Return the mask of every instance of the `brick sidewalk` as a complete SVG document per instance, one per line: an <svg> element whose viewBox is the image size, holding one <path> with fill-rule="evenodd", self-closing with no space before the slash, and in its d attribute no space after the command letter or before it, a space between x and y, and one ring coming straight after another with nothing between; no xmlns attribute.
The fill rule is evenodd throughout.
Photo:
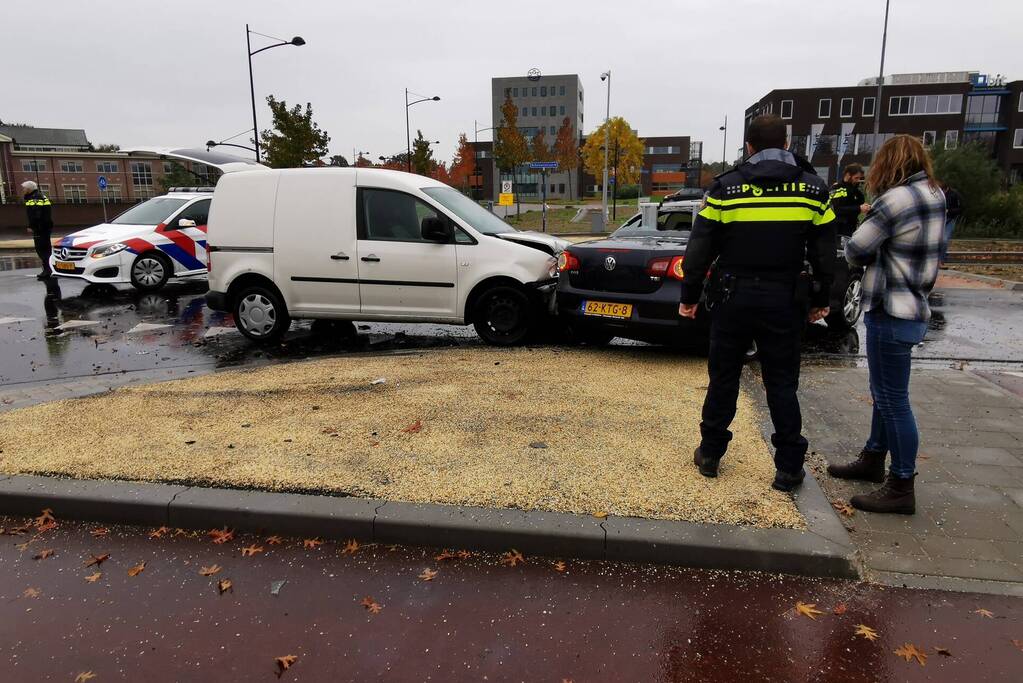
<svg viewBox="0 0 1023 683"><path fill-rule="evenodd" d="M969 589L1023 595L1023 399L968 371L913 369L910 394L921 432L920 458L917 467L917 515L911 516L871 514L859 511L843 519L872 579L897 585ZM851 495L871 490L876 485L831 479L824 471L825 461L840 461L858 454L869 431L871 409L866 368L804 368L801 390L805 433L811 444L811 467L831 500L846 502Z"/></svg>

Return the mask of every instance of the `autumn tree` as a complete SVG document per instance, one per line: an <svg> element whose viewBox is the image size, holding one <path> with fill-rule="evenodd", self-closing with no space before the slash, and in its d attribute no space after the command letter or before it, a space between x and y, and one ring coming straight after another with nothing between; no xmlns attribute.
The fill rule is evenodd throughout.
<svg viewBox="0 0 1023 683"><path fill-rule="evenodd" d="M311 104L307 103L303 112L301 105L296 105L290 110L284 100L279 101L272 94L266 98L273 116L273 129L262 131L260 138L266 164L274 168L293 168L310 164L327 154L330 137L312 119Z"/></svg>
<svg viewBox="0 0 1023 683"><path fill-rule="evenodd" d="M498 169L505 173L511 173L517 186L517 175L519 167L528 160L529 146L525 138L517 126L518 108L508 94L501 108L502 118L501 122L494 132L494 158ZM516 192L517 216L521 210L518 193Z"/></svg>
<svg viewBox="0 0 1023 683"><path fill-rule="evenodd" d="M450 166L447 170L450 184L456 187L466 187L468 183L468 178L473 174L475 167L475 149L468 140L466 133L461 133L458 139L458 146Z"/></svg>
<svg viewBox="0 0 1023 683"><path fill-rule="evenodd" d="M365 157L362 153L359 153L353 165L353 166L358 167L369 167L373 166L373 162L369 158Z"/></svg>
<svg viewBox="0 0 1023 683"><path fill-rule="evenodd" d="M572 178L578 165L579 150L578 141L573 127L569 118L565 117L558 130L553 149L554 160L558 162L560 170L568 173L569 183L569 196L573 196L572 183Z"/></svg>
<svg viewBox="0 0 1023 683"><path fill-rule="evenodd" d="M414 173L428 177L435 164L431 147L429 141L425 139L421 130L417 130L417 136L412 142L412 168Z"/></svg>
<svg viewBox="0 0 1023 683"><path fill-rule="evenodd" d="M349 163L347 159L343 155L337 154L339 155L332 155L329 160L329 166L336 167L348 167Z"/></svg>
<svg viewBox="0 0 1023 683"><path fill-rule="evenodd" d="M589 135L582 149L583 168L597 179L602 178L605 161L604 150L605 128L609 134L607 156L609 170L615 161L617 154L617 162L615 182L621 185L638 183L640 176L644 152L643 144L623 117L613 117Z"/></svg>
<svg viewBox="0 0 1023 683"><path fill-rule="evenodd" d="M530 142L530 157L529 161L552 161L553 157L552 152L546 141L545 129L541 127L533 137Z"/></svg>

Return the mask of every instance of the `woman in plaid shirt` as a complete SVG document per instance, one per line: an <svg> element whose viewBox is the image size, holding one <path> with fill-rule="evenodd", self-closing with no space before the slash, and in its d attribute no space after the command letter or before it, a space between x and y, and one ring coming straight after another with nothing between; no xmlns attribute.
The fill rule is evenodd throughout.
<svg viewBox="0 0 1023 683"><path fill-rule="evenodd" d="M851 497L851 506L870 512L911 514L915 512L914 479L919 436L909 399L909 384L912 348L923 340L930 315L928 297L936 280L945 240L946 200L935 180L929 156L918 138L901 134L887 141L879 150L867 178L868 190L878 199L846 245L846 257L850 264L866 267L863 283L867 354L873 409L870 435L856 461L842 465L829 465L828 472L837 478L884 482L877 491ZM891 452L891 465L885 477L885 457Z"/></svg>

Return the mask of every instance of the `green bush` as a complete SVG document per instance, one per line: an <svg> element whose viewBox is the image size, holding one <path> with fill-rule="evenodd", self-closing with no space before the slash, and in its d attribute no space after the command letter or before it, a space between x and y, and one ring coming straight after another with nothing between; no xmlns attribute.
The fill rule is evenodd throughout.
<svg viewBox="0 0 1023 683"><path fill-rule="evenodd" d="M639 184L634 185L623 185L618 188L616 196L620 199L634 199L639 197L641 189Z"/></svg>
<svg viewBox="0 0 1023 683"><path fill-rule="evenodd" d="M936 177L958 191L962 197L964 210L955 230L955 237L1002 238L1023 238L1023 186L1017 185L1006 191L1002 190L1002 174L986 148L976 143L969 143L954 149L946 149L941 143L933 146L931 153Z"/></svg>

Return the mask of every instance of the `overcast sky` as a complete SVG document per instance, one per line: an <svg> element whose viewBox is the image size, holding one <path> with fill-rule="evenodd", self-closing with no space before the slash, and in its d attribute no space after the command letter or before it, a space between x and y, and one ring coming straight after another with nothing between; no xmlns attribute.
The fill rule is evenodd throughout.
<svg viewBox="0 0 1023 683"><path fill-rule="evenodd" d="M579 73L586 93L586 133L602 120L606 91L598 74L612 68L611 113L625 118L643 135L688 135L705 142L705 160L719 160L723 141L718 128L728 114L730 151L740 145L743 110L773 88L852 84L878 72L884 0L675 0L615 2L567 0L497 2L458 0L289 0L175 0L157 3L150 0L48 0L44 2L4 2L0 50L6 74L0 100L0 119L50 127L85 128L92 143L197 147L210 138L222 139L251 127L244 26L286 39L300 34L308 45L269 50L253 58L260 127L271 123L264 99L270 92L290 103L311 101L316 121L331 135L330 150L350 158L355 146L375 157L405 150L404 88L443 99L412 107L412 127L441 142L438 157L448 161L461 131L472 137L474 119L490 127L490 77L523 75L533 66L548 74ZM1011 0L892 0L886 73L965 70L1023 78L1023 1Z"/></svg>

